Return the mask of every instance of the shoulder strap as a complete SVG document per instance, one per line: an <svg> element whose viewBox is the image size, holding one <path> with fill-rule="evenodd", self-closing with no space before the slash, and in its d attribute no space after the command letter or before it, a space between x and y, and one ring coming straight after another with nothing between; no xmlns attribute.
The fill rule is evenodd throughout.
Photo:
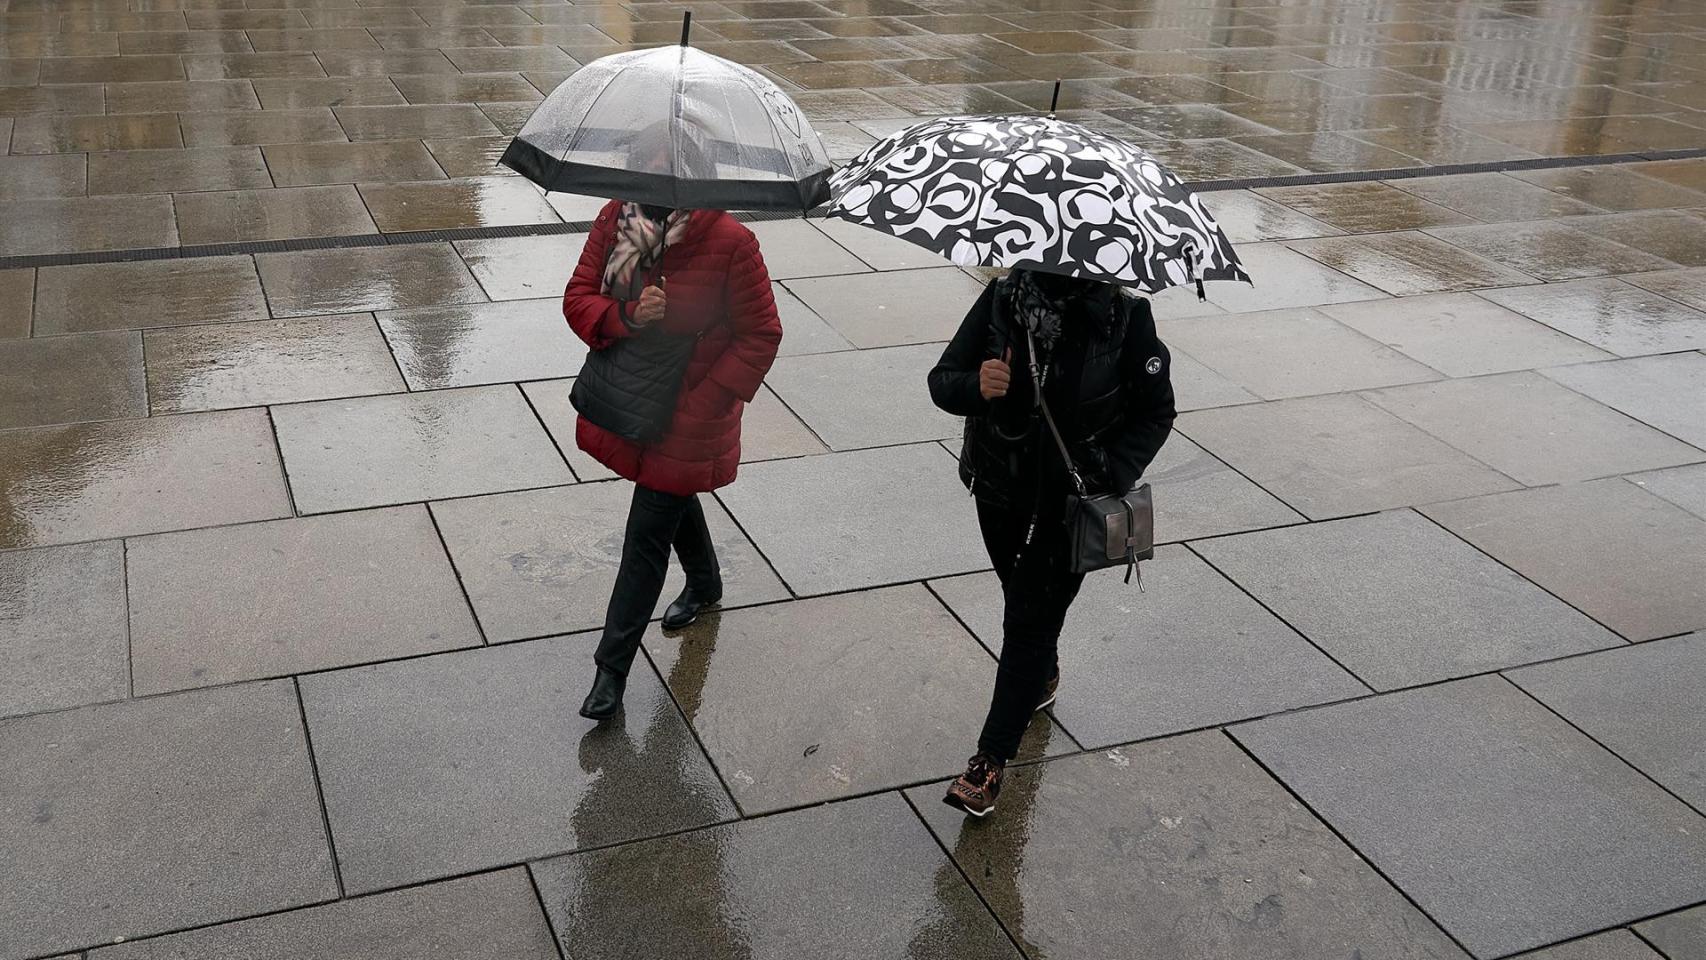
<svg viewBox="0 0 1706 960"><path fill-rule="evenodd" d="M1086 495L1086 489L1049 409L1043 394L1036 357L1034 338L1029 327L1025 327L1032 383L1037 402L1049 431L1055 442L1065 464L1076 493L1081 497Z"/></svg>

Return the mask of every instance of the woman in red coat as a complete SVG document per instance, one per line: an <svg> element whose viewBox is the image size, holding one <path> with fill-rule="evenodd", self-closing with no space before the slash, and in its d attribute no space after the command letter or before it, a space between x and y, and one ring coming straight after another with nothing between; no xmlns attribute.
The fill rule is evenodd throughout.
<svg viewBox="0 0 1706 960"><path fill-rule="evenodd" d="M752 401L775 357L783 333L755 235L723 211L671 209L614 201L601 210L564 297L566 321L594 352L645 330L699 335L678 394L672 423L659 441L641 446L580 417L575 431L578 446L617 474L636 484L627 522L622 557L596 656L597 676L580 714L601 721L620 709L627 674L663 587L672 545L687 574L687 587L665 612L664 627L679 630L723 597L720 570L698 496L734 481L739 460L741 416L746 402Z"/></svg>

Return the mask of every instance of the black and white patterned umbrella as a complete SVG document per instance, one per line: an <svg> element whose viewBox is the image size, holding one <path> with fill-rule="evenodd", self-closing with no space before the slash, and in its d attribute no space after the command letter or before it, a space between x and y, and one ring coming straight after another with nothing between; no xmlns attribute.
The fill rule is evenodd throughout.
<svg viewBox="0 0 1706 960"><path fill-rule="evenodd" d="M963 266L1025 268L1126 285L1148 292L1208 280L1250 280L1226 236L1200 199L1156 159L1138 147L1074 123L1043 116L945 117L915 124L873 145L831 177L831 215L879 230L941 254Z"/></svg>

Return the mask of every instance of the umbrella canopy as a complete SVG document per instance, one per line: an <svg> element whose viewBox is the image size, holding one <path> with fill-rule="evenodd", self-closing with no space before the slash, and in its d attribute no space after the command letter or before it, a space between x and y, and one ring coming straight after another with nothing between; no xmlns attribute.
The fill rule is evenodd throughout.
<svg viewBox="0 0 1706 960"><path fill-rule="evenodd" d="M915 124L873 145L831 178L834 199L828 214L904 239L952 259L956 264L1029 269L1127 285L1149 292L1193 282L1222 279L1250 280L1227 237L1198 197L1156 159L1138 147L1074 123L1036 116L947 117Z"/></svg>
<svg viewBox="0 0 1706 960"><path fill-rule="evenodd" d="M769 80L746 67L685 45L614 54L594 61L567 78L536 109L499 161L546 189L685 208L806 210L826 200L831 163L821 142L797 105Z"/></svg>

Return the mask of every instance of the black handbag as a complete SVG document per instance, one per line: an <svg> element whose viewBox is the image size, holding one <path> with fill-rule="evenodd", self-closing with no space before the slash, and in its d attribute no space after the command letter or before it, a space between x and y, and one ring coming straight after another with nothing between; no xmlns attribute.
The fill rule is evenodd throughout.
<svg viewBox="0 0 1706 960"><path fill-rule="evenodd" d="M570 402L579 414L595 425L631 442L650 445L663 437L670 428L687 370L702 334L672 334L648 328L618 340L606 348L589 352L571 389Z"/></svg>
<svg viewBox="0 0 1706 960"><path fill-rule="evenodd" d="M1126 567L1125 582L1130 582L1139 561L1152 559L1154 554L1152 492L1149 483L1142 483L1122 494L1089 494L1044 399L1036 367L1034 340L1027 328L1030 351L1033 383L1039 384L1035 392L1037 403L1066 466L1074 491L1068 499L1066 515L1072 573L1086 573L1122 565Z"/></svg>

